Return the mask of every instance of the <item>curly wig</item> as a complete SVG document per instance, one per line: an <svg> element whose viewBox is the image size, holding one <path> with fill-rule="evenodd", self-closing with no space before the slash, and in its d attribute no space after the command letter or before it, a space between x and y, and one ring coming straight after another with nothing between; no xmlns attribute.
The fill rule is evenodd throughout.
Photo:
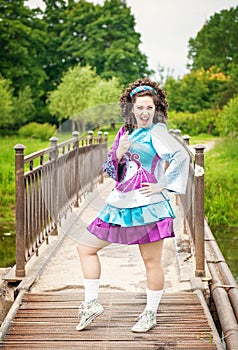
<svg viewBox="0 0 238 350"><path fill-rule="evenodd" d="M130 84L129 86L121 96L120 99L121 116L124 118L125 123L125 127L127 131L132 132L136 126L136 120L133 113L132 109L134 102L135 104L136 97L146 96L150 96L153 98L155 106L155 114L153 119L153 123L159 123L157 122L166 123L168 116L167 112L168 108L168 103L166 99L166 95L165 91L161 88L157 82L153 82L148 78L141 78L136 81ZM137 93L132 96L130 96L131 91L135 88L142 85L149 86L156 90L156 94L151 90L142 91Z"/></svg>

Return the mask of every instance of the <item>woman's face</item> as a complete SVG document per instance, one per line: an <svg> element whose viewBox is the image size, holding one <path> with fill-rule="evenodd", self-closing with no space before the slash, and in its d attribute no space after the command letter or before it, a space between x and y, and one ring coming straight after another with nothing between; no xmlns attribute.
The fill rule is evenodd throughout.
<svg viewBox="0 0 238 350"><path fill-rule="evenodd" d="M139 96L135 98L135 102L132 110L137 121L138 128L148 128L152 126L153 119L155 112L155 106L153 98L150 96Z"/></svg>

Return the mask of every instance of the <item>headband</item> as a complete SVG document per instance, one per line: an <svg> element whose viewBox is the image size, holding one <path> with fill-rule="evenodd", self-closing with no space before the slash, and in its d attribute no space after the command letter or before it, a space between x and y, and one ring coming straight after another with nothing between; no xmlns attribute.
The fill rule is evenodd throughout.
<svg viewBox="0 0 238 350"><path fill-rule="evenodd" d="M157 93L157 92L153 87L145 85L140 85L142 86L139 86L133 89L130 93L130 97L131 97L137 93L144 91L150 90L154 92L156 95Z"/></svg>

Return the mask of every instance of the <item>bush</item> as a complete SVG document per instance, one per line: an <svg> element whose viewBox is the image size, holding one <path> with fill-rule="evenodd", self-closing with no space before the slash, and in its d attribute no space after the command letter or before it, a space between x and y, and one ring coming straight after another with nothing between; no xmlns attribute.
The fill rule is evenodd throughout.
<svg viewBox="0 0 238 350"><path fill-rule="evenodd" d="M41 124L33 122L32 122L20 128L18 132L21 137L27 138L27 137L41 140L42 141L47 141L53 136L56 131L56 126L52 125L51 125L48 123Z"/></svg>
<svg viewBox="0 0 238 350"><path fill-rule="evenodd" d="M217 128L222 136L228 136L232 138L237 138L238 136L238 96L234 97L236 98L232 98L226 106L224 106L217 120L216 124Z"/></svg>
<svg viewBox="0 0 238 350"><path fill-rule="evenodd" d="M209 223L213 225L225 224L237 226L237 215L238 199L237 195L238 191L238 140L226 138L219 141L211 151L205 153L205 212L208 217Z"/></svg>
<svg viewBox="0 0 238 350"><path fill-rule="evenodd" d="M218 113L216 110L210 109L205 110L194 113L184 112L179 112L177 113L173 112L169 114L169 121L173 123L173 127L181 130L183 134L196 135L203 133L207 134L211 134L217 136L218 132L216 128L216 121Z"/></svg>

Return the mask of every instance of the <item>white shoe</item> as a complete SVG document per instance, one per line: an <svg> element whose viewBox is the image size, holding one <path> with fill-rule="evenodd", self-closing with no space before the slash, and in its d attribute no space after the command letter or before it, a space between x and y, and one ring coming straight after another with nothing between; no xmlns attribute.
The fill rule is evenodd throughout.
<svg viewBox="0 0 238 350"><path fill-rule="evenodd" d="M155 312L151 310L145 310L138 318L138 322L130 329L134 332L136 332L141 333L149 331L151 329L156 326L156 312Z"/></svg>
<svg viewBox="0 0 238 350"><path fill-rule="evenodd" d="M79 308L79 318L81 315L81 318L80 323L76 326L76 330L80 331L81 330L85 329L96 317L103 313L104 309L100 303L96 300L90 300L92 301L82 303Z"/></svg>

